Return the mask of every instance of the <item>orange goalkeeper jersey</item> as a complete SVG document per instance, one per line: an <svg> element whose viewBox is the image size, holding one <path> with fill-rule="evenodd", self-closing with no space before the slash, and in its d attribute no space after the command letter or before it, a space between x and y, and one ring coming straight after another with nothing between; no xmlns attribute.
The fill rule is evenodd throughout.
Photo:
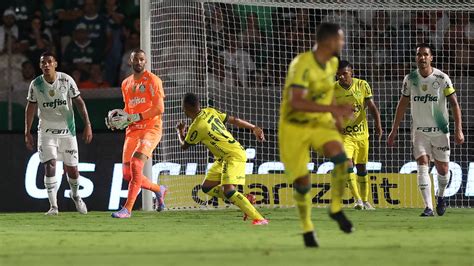
<svg viewBox="0 0 474 266"><path fill-rule="evenodd" d="M130 125L127 129L127 134L131 131L143 129L159 129L161 134L162 124L162 115L164 111L164 100L165 96L162 85L162 82L160 78L147 70L145 70L141 78L137 80L134 78L133 74L126 78L122 83L121 87L125 106L124 110L130 114L135 114L140 113L143 119Z"/></svg>

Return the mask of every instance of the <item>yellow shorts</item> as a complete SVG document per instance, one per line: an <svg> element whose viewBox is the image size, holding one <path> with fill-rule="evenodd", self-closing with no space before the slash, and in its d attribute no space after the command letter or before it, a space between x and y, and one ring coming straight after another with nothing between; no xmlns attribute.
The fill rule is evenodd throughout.
<svg viewBox="0 0 474 266"><path fill-rule="evenodd" d="M344 138L344 148L346 152L347 157L352 160L354 164L367 164L368 162L369 145L369 141L368 139L358 140L354 140L348 137Z"/></svg>
<svg viewBox="0 0 474 266"><path fill-rule="evenodd" d="M219 181L221 185L226 185L230 184L235 185L245 185L245 178L246 162L220 159L214 162L211 167L208 171L206 175L205 180L214 181Z"/></svg>
<svg viewBox="0 0 474 266"><path fill-rule="evenodd" d="M310 173L306 165L310 162L310 152L311 148L322 154L322 149L325 144L329 142L336 141L342 143L342 136L336 128L312 127L298 125L280 121L279 126L279 146L280 158L285 167L285 174L287 175L289 182L293 183L295 179L299 178Z"/></svg>

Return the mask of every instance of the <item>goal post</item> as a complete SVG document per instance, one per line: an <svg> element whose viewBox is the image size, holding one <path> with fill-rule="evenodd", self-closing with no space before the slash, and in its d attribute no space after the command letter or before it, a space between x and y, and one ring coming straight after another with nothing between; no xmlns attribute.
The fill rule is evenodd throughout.
<svg viewBox="0 0 474 266"><path fill-rule="evenodd" d="M467 1L373 1L357 0L344 2L319 0L305 1L249 0L194 1L162 0L148 0L150 5L147 11L150 21L149 31L142 27L142 41L148 34L151 59L151 70L163 80L166 95L163 134L163 138L153 157L153 181L168 185L167 207L171 209L194 208L227 207L226 203L208 197L200 191L200 184L213 158L203 145L181 152L174 127L181 119L188 122L181 110L181 98L187 92L194 92L200 97L202 106L212 106L224 112L250 121L264 128L268 142L258 143L250 132L228 127L237 140L247 149L247 184L239 189L257 195L258 206L283 207L293 206L290 186L283 175L283 166L278 156L277 129L281 94L288 64L299 53L311 49L314 44L316 26L323 22L337 22L344 30L346 44L340 58L353 64L355 77L367 80L374 92L374 100L380 110L385 134L381 142L371 136L368 168L371 185L371 199L378 207L420 207L421 201L416 181L416 166L412 154L410 131L410 120L408 113L400 129L398 147L387 148L386 139L391 127L404 76L415 68L415 44L429 41L434 47L434 66L448 74L453 81L463 114L463 125L466 143L457 147L451 141L450 183L446 192L450 207L472 207L474 202L474 147L470 139L474 129L474 96L471 92L474 80L474 6ZM313 175L313 202L315 206L325 207L329 199L327 173L331 171L332 164L312 151L312 160L308 167ZM353 203L348 189L344 201L349 206ZM369 116L369 132L373 133L373 119ZM433 179L437 178L435 168L430 167ZM451 132L455 128L451 116ZM433 182L436 190L438 182Z"/></svg>

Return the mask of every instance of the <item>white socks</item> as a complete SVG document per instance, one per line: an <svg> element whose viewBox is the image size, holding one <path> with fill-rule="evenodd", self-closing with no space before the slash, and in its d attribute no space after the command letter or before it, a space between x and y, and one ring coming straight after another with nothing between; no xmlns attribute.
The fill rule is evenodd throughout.
<svg viewBox="0 0 474 266"><path fill-rule="evenodd" d="M437 176L438 178L438 191L437 196L440 197L444 197L444 194L449 181L449 171L448 174L443 176L443 175L438 174Z"/></svg>
<svg viewBox="0 0 474 266"><path fill-rule="evenodd" d="M422 195L425 206L432 210L433 210L433 206L431 194L431 180L428 171L429 167L426 165L419 165L417 166L418 170L417 176L418 178L418 186Z"/></svg>
<svg viewBox="0 0 474 266"><path fill-rule="evenodd" d="M45 187L47 190L49 200L51 207L55 207L56 208L58 207L57 202L57 190L58 192L57 181L56 176L49 177L45 176L44 179L44 183Z"/></svg>
<svg viewBox="0 0 474 266"><path fill-rule="evenodd" d="M70 186L71 191L71 195L72 197L76 197L78 196L79 184L79 180L77 179L73 179L68 176L67 179Z"/></svg>

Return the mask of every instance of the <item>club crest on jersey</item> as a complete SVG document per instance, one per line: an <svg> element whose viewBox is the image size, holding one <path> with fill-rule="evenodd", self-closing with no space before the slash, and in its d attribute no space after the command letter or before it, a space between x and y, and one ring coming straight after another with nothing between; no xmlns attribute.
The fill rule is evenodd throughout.
<svg viewBox="0 0 474 266"><path fill-rule="evenodd" d="M51 97L54 97L55 95L55 91L53 90L49 90L49 92L48 92Z"/></svg>
<svg viewBox="0 0 474 266"><path fill-rule="evenodd" d="M140 83L139 90L142 94L143 93L145 92L145 85L141 84Z"/></svg>
<svg viewBox="0 0 474 266"><path fill-rule="evenodd" d="M440 87L440 83L438 81L434 81L432 85L433 89L438 90Z"/></svg>
<svg viewBox="0 0 474 266"><path fill-rule="evenodd" d="M427 84L422 84L422 88L421 86L422 91L427 91L428 89L428 88Z"/></svg>
<svg viewBox="0 0 474 266"><path fill-rule="evenodd" d="M65 86L62 86L58 89L62 92L60 93L66 93L66 89L67 90Z"/></svg>

